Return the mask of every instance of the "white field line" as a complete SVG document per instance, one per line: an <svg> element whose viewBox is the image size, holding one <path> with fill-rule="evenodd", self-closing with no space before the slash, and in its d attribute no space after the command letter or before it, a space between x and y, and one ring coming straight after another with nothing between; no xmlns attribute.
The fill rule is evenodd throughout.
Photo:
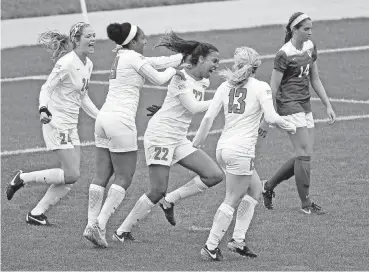
<svg viewBox="0 0 369 272"><path fill-rule="evenodd" d="M328 49L319 50L318 53L319 55L322 54L336 53L343 52L351 52L358 51L369 50L369 45L364 45L366 46L359 46L342 48ZM29 80L45 80L47 79L47 75L37 75L35 76L27 76L21 77L7 78L3 78L2 77L1 82L15 82ZM96 70L98 71L93 71L93 74L101 75L102 74L106 74L110 73L110 70ZM263 55L262 54L261 59L270 59L274 58L275 54L269 54L267 55ZM234 60L232 59L224 59L219 62L222 63L230 63Z"/></svg>
<svg viewBox="0 0 369 272"><path fill-rule="evenodd" d="M330 101L333 102L343 103L360 104L369 104L369 100L358 100L339 98L330 98ZM167 88L168 87L164 86L145 85L144 84L144 88L154 89L163 90L167 90ZM108 85L108 82L106 81L90 81L90 84L107 85ZM207 93L214 93L217 91L215 90L206 90ZM315 101L319 101L321 99L314 97L312 97L311 100Z"/></svg>
<svg viewBox="0 0 369 272"><path fill-rule="evenodd" d="M339 98L330 98L331 103L332 102L344 103L359 104L369 104L369 100L358 100ZM17 79L25 80L34 79L38 80L42 79L46 80L47 76L36 76L32 77L21 77ZM144 88L154 89L163 90L167 90L167 88L168 87L164 86L144 85ZM104 85L108 85L110 83L107 81L96 81L92 80L91 82L90 80L90 84ZM208 90L205 92L210 93L215 93L216 90ZM319 101L319 98L312 97L311 100L315 101Z"/></svg>
<svg viewBox="0 0 369 272"><path fill-rule="evenodd" d="M44 147L37 147L35 148L13 150L6 151L8 150L6 150L1 152L1 157L24 154L33 153L35 153L44 152L48 150ZM340 116L336 118L336 121L348 121L364 119L369 119L369 113L364 115L363 115ZM89 141L85 142L81 142L81 146L92 146L94 145L94 141ZM317 119L316 118L315 123L325 123L329 121L328 118L324 118L326 119ZM209 135L219 134L223 130L219 129L218 130L214 130L210 131ZM188 136L195 136L196 132L197 131L192 131L188 133ZM137 141L143 141L143 136L139 136Z"/></svg>

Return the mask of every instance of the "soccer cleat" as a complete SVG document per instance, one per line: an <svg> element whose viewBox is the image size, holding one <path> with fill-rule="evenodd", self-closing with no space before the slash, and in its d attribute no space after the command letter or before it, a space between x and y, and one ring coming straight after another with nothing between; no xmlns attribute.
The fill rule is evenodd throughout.
<svg viewBox="0 0 369 272"><path fill-rule="evenodd" d="M118 231L115 231L112 238L115 241L119 241L123 243L126 240L136 241L136 239L132 236L131 232L123 232L123 233L119 235L117 232Z"/></svg>
<svg viewBox="0 0 369 272"><path fill-rule="evenodd" d="M312 202L310 205L302 208L301 211L306 214L315 214L320 215L327 214L328 212L324 210L319 206Z"/></svg>
<svg viewBox="0 0 369 272"><path fill-rule="evenodd" d="M245 256L253 258L258 257L256 256L258 255L253 252L246 246L245 241L241 242L242 243L236 242L233 238L228 242L227 247L229 250L242 256Z"/></svg>
<svg viewBox="0 0 369 272"><path fill-rule="evenodd" d="M174 204L172 203L166 202L168 203L172 206L169 208L165 208L163 204L161 203L159 203L159 205L162 209L164 212L166 218L169 223L173 226L177 225L176 224L176 221L174 215ZM165 199L164 201L166 201Z"/></svg>
<svg viewBox="0 0 369 272"><path fill-rule="evenodd" d="M31 212L29 212L26 217L26 223L33 225L39 226L43 226L43 225L47 226L50 225L50 224L47 219L47 218L44 214L36 215L32 215Z"/></svg>
<svg viewBox="0 0 369 272"><path fill-rule="evenodd" d="M106 248L109 246L105 237L106 231L101 229L99 226L97 219L91 226L87 225L87 226L84 232L84 237L95 245L101 248ZM86 233L86 237L85 235Z"/></svg>
<svg viewBox="0 0 369 272"><path fill-rule="evenodd" d="M263 200L263 202L265 207L270 210L274 208L273 205L272 199L275 198L275 194L274 191L266 188L266 181L264 181L262 182L263 186L263 191L262 193L264 202Z"/></svg>
<svg viewBox="0 0 369 272"><path fill-rule="evenodd" d="M93 227L89 224L88 223L83 233L83 237L84 237L88 240L95 244L94 241L92 234L93 236Z"/></svg>
<svg viewBox="0 0 369 272"><path fill-rule="evenodd" d="M223 257L219 248L220 247L218 247L213 250L209 250L207 247L207 245L205 245L201 250L201 256L203 260L220 261L224 260L223 259Z"/></svg>
<svg viewBox="0 0 369 272"><path fill-rule="evenodd" d="M19 170L16 175L15 175L11 181L7 186L6 189L6 195L8 200L11 200L16 191L17 191L24 186L24 184L23 180L20 179L20 175L22 172L23 171Z"/></svg>

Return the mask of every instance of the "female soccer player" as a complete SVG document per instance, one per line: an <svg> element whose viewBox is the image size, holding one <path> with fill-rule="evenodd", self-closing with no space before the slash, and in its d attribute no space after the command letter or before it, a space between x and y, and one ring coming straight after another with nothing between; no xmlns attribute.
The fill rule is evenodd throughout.
<svg viewBox="0 0 369 272"><path fill-rule="evenodd" d="M227 245L230 250L244 256L257 257L245 244L245 235L254 214L254 210L262 191L260 179L254 167L255 147L257 140L260 120L263 113L267 122L275 124L290 133L296 133L296 126L284 120L274 110L270 86L266 83L253 78L257 69L261 63L258 53L251 48L245 47L235 49L233 70L225 70L220 72L227 80L219 86L208 110L204 117L193 141L194 148L201 145L207 136L215 118L223 106L224 110L225 124L216 149L216 156L226 175L226 196L215 215L212 228L206 244L201 251L201 255L204 259L218 261L222 260L222 255L218 246L233 218L234 211L238 206L236 223L232 239Z"/></svg>
<svg viewBox="0 0 369 272"><path fill-rule="evenodd" d="M109 83L109 91L105 102L100 111L95 124L96 160L95 176L89 189L88 223L83 236L101 248L108 246L105 236L105 231L108 220L123 200L127 190L131 184L136 167L137 157L137 132L135 120L140 96L140 92L146 79L156 85L164 84L175 75L184 76L182 72L173 68L181 64L183 60L183 54L178 54L168 57L146 58L142 55L147 41L144 33L138 26L128 23L112 23L107 28L108 37L117 44L116 50L117 54L111 69ZM114 171L115 175L114 184L109 188L108 195L102 207L104 191ZM168 68L161 73L155 69Z"/></svg>
<svg viewBox="0 0 369 272"><path fill-rule="evenodd" d="M167 95L161 108L149 122L144 137L144 141L146 161L149 168L150 186L147 192L141 196L128 216L114 234L113 239L122 242L126 239L133 239L131 232L133 227L147 216L153 208L165 194L167 190L170 169L171 165L177 163L197 174L194 178L183 187L179 197L185 197L193 195L217 184L223 179L223 173L214 161L203 151L193 147L191 142L186 138L193 115L207 110L211 101L204 101L205 90L209 85L209 76L218 68L219 58L218 49L211 44L184 40L172 32L166 34L158 45L164 46L173 51L185 54L192 66L183 70L185 81L176 76L170 82Z"/></svg>
<svg viewBox="0 0 369 272"><path fill-rule="evenodd" d="M309 197L311 157L313 152L314 134L314 122L311 108L309 86L309 82L326 107L326 111L330 121L329 124L334 123L336 117L325 90L319 77L317 61L317 50L315 44L310 40L312 33L312 21L309 16L300 12L292 14L286 27L285 44L276 55L271 80L271 86L276 107L278 113L287 120L295 124L297 128L296 135L288 134L295 151L295 156L287 161L277 172L273 177L264 184L264 205L269 209L273 209L272 197L274 196L274 188L284 180L286 180L295 175L296 183L298 192L302 205L301 211L307 214L322 214L326 213L322 208L311 201ZM265 134L267 127L262 124L260 133Z"/></svg>
<svg viewBox="0 0 369 272"><path fill-rule="evenodd" d="M56 155L62 167L26 173L19 171L8 185L6 193L8 200L12 199L14 193L26 184L35 183L45 183L51 185L45 195L33 210L26 215L26 222L35 225L48 225L48 220L44 213L52 206L59 202L70 190L73 184L80 178L80 142L77 128L79 112L81 106L93 119L97 116L98 110L92 102L88 95L88 90L93 64L87 56L94 53L95 39L95 33L89 24L80 22L72 26L69 36L51 31L40 34L39 40L52 54L52 60L57 62L46 82L42 87L39 98L39 104L40 120L42 124L43 135L46 147Z"/></svg>

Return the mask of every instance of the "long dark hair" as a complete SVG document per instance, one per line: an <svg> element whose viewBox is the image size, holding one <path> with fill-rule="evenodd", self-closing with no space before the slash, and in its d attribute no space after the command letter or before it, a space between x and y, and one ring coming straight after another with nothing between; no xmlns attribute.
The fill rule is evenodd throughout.
<svg viewBox="0 0 369 272"><path fill-rule="evenodd" d="M292 22L299 16L305 13L301 12L296 12L291 16L285 29L285 34L286 32L285 39L285 43L287 43L292 37L292 31L291 26L290 28ZM306 18L293 27L297 29L300 28L303 23L307 20L310 20L310 18Z"/></svg>
<svg viewBox="0 0 369 272"><path fill-rule="evenodd" d="M121 45L123 49L124 48L128 48L129 44L123 45L121 44L125 41L129 34L131 29L131 24L127 22L121 24L117 23L112 23L108 25L107 30L107 34L110 40L114 41L117 45ZM137 32L135 36L132 40L137 40L138 36L140 32L141 31L139 27L137 27Z"/></svg>
<svg viewBox="0 0 369 272"><path fill-rule="evenodd" d="M214 45L207 43L190 40L185 40L180 37L174 32L170 31L160 38L158 42L154 47L158 47L163 46L170 50L177 53L182 53L184 56L182 62L188 57L190 56L189 60L192 65L196 65L198 63L200 56L206 57L212 52L220 52Z"/></svg>

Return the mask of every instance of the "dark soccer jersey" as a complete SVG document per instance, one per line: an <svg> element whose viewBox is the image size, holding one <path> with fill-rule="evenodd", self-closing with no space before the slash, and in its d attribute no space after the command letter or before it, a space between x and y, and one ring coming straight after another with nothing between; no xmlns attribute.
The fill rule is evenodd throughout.
<svg viewBox="0 0 369 272"><path fill-rule="evenodd" d="M311 40L304 42L302 50L298 50L292 45L291 41L287 42L279 51L276 56L274 62L274 69L283 73L282 80L276 95L277 111L280 115L288 115L300 112L311 112L309 85L310 79L309 74L312 63L317 59L317 51L315 46Z"/></svg>

